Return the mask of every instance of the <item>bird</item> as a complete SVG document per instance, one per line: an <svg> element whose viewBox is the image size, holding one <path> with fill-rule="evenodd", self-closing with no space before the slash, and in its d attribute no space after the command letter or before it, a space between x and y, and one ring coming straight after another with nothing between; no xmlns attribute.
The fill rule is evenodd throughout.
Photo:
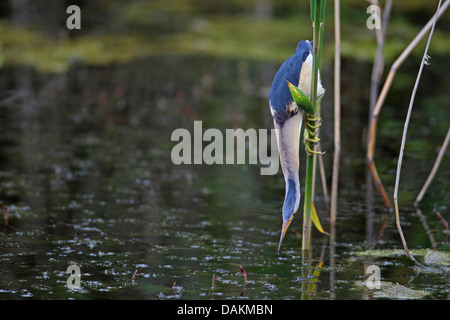
<svg viewBox="0 0 450 320"><path fill-rule="evenodd" d="M304 112L294 101L288 86L288 81L297 87L310 98L311 86L311 80L313 69L313 46L312 41L307 40L303 40L298 43L295 53L282 64L278 70L273 80L269 95L269 105L274 124L281 166L285 182L285 197L282 209L282 227L278 250L279 251L287 230L293 219L299 207L300 201L299 155L300 132L302 125ZM321 96L325 91L322 85L319 73L317 91L317 95Z"/></svg>

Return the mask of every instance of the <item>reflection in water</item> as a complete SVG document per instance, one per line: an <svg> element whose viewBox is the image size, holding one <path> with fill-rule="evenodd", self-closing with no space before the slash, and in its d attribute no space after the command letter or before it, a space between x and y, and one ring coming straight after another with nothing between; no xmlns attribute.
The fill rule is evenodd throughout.
<svg viewBox="0 0 450 320"><path fill-rule="evenodd" d="M74 66L67 74L53 75L39 74L29 69L5 69L0 79L3 94L0 109L2 151L0 155L0 206L8 206L8 220L0 220L5 228L0 234L0 297L5 298L69 298L224 299L229 297L259 299L330 299L371 297L371 293L356 283L365 279L364 265L380 264L384 280L406 285L403 280L415 274L406 257L359 257L358 253L376 247L399 248L399 239L391 220L387 220L381 240L376 241L374 232L383 222L384 207L379 198L366 195L364 149L361 143L367 113L350 111L343 119L344 136L337 224L330 237L314 233L313 251L306 253L300 252L301 219L295 220L280 253L276 252L284 186L281 175L261 176L258 165L175 165L170 162L171 134L176 128L191 128L194 120L202 120L205 128L271 128L271 118L267 111L267 88L276 69L275 64L188 57L169 56L135 61L125 65L105 68ZM431 189L432 201L423 207L429 229L421 227L416 216L405 216L405 230L411 247L435 247L443 238L439 221L431 220L433 203L445 204L447 194ZM421 178L427 175L432 154L427 160L410 154L412 166L405 165L405 189L402 199L413 199ZM326 115L331 113L330 95L323 100L322 148L332 151L332 122ZM77 264L82 272L81 291L71 291L66 288L67 266ZM446 298L443 289L449 281L429 273L426 280L433 283L433 289L427 289L431 298ZM359 110L361 97L354 97L358 84L347 81L343 83L351 95L344 97L346 108ZM316 191L316 208L325 229L328 223L327 205L322 194ZM441 187L447 186L448 169L444 165L436 183ZM418 290L425 288L420 274L408 286ZM390 160L379 159L380 172L390 172ZM384 144L381 136L380 147L389 156L391 142ZM323 156L325 170L331 167L331 157ZM300 154L300 172L304 172L304 153ZM243 287L243 272L236 266L241 266L248 280Z"/></svg>

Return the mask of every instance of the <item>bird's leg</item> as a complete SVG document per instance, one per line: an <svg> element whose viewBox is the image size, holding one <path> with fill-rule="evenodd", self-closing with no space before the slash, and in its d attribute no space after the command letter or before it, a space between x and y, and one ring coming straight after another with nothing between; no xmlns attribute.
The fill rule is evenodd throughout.
<svg viewBox="0 0 450 320"><path fill-rule="evenodd" d="M315 151L314 148L321 140L317 137L319 127L321 126L321 118L316 115L308 114L307 112L306 116L305 127L304 138L305 150L308 156L312 156L315 154L323 154L324 152Z"/></svg>

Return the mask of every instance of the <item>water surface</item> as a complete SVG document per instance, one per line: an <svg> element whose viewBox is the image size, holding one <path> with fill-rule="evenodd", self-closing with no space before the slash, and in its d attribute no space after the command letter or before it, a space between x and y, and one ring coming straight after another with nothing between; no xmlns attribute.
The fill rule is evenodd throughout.
<svg viewBox="0 0 450 320"><path fill-rule="evenodd" d="M450 167L444 161L418 212L412 205L431 168L448 126L448 112L439 105L447 96L445 84L430 85L433 74L425 74L410 127L399 195L403 229L409 245L418 260L431 266L428 270L418 269L403 252L392 213L380 240L377 233L386 216L381 197L366 182L365 152L368 112L367 92L354 77L355 64L344 61L342 145L336 240L314 232L312 252L307 256L301 252L301 213L297 215L279 253L277 249L281 225L281 208L284 195L284 181L280 171L276 176L260 176L259 165L174 165L171 161L171 133L177 128L193 129L193 120L203 120L203 128L272 129L272 123L267 103L268 89L278 66L274 63L173 55L137 60L109 67L73 66L67 73L43 74L27 68L4 68L0 80L2 99L0 110L0 205L8 207L8 225L4 218L4 208L0 218L0 299L372 299L449 299L449 269L445 227L435 214L439 212L448 220ZM388 193L392 195L401 133L408 103L407 94L414 81L412 76L404 87L394 86L397 93L390 96L380 117L376 156L377 166ZM321 135L327 179L330 183L333 143L332 83L325 83L328 89L322 108L323 123ZM380 266L382 289L373 291L367 287L365 269L369 265ZM328 215L321 186L317 184L315 202L324 229L329 230ZM66 269L73 264L81 269L81 290L68 290ZM360 62L358 78L370 79L371 65ZM301 146L301 182L304 170L304 152ZM247 284L240 268L246 271Z"/></svg>

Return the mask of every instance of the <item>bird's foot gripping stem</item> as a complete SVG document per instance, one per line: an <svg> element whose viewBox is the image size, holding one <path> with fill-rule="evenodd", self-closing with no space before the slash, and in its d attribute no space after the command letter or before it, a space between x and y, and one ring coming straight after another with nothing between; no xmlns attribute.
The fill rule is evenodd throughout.
<svg viewBox="0 0 450 320"><path fill-rule="evenodd" d="M321 125L321 118L316 115L306 113L305 130L304 134L304 138L305 150L308 156L313 156L315 153L320 155L326 152L320 152L313 149L320 141L320 140L317 136L319 129Z"/></svg>

